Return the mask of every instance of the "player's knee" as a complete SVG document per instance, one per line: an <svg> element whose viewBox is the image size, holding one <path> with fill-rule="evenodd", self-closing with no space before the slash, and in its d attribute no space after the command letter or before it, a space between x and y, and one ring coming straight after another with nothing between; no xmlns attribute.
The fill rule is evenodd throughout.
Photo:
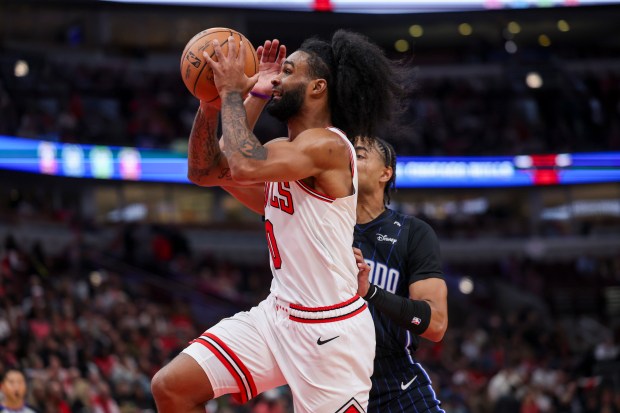
<svg viewBox="0 0 620 413"><path fill-rule="evenodd" d="M165 368L158 371L154 376L151 381L151 389L154 399L158 402L166 401L170 401L174 400L178 393L174 390L174 380L171 380L170 375L166 373L166 368Z"/></svg>

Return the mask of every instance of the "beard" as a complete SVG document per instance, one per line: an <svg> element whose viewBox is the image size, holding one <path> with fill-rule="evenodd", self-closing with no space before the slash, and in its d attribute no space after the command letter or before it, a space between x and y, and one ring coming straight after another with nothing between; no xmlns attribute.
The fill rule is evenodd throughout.
<svg viewBox="0 0 620 413"><path fill-rule="evenodd" d="M302 84L295 88L286 92L277 100L272 99L268 104L266 108L268 113L277 119L283 122L287 122L292 117L299 113L303 104L306 85Z"/></svg>

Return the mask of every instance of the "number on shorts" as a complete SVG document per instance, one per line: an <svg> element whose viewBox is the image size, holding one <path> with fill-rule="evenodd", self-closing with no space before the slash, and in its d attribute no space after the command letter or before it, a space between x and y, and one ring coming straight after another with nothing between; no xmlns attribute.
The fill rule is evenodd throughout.
<svg viewBox="0 0 620 413"><path fill-rule="evenodd" d="M272 259L275 269L281 269L282 260L278 248L274 232L273 231L273 224L269 220L265 220L265 227L268 246Z"/></svg>

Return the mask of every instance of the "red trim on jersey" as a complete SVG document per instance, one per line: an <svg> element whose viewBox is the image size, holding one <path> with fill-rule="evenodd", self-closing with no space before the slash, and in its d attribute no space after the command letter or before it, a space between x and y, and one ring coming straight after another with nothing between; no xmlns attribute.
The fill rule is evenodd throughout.
<svg viewBox="0 0 620 413"><path fill-rule="evenodd" d="M326 195L320 193L316 191L301 181L295 181L300 187L300 188L306 192L310 195L320 200L326 201L331 203L335 201L335 198L330 197Z"/></svg>
<svg viewBox="0 0 620 413"><path fill-rule="evenodd" d="M313 324L334 322L344 320L352 317L362 312L367 308L367 304L365 302L361 307L354 311L350 313L343 315L335 317L331 317L320 319L310 319L302 318L291 315L289 315L289 319L296 322Z"/></svg>
<svg viewBox="0 0 620 413"><path fill-rule="evenodd" d="M269 202L269 198L270 194L271 183L267 182L265 182L264 187L265 198L264 201L264 208L266 208Z"/></svg>
<svg viewBox="0 0 620 413"><path fill-rule="evenodd" d="M203 338L202 336L192 341L192 343L196 342L201 344L208 348L220 361L224 365L234 378L239 388L240 392L238 396L242 404L257 396L257 389L252 375L245 365L229 347L216 336L210 333L206 332L203 335L216 342L233 361L243 374L249 386L248 390L244 384L242 377L227 358L211 343ZM248 392L250 393L248 398Z"/></svg>
<svg viewBox="0 0 620 413"><path fill-rule="evenodd" d="M361 297L359 295L355 295L350 299L344 302L329 306L317 307L306 307L295 304L289 304L289 308L302 311L312 312L316 312L333 310L345 307L351 304Z"/></svg>

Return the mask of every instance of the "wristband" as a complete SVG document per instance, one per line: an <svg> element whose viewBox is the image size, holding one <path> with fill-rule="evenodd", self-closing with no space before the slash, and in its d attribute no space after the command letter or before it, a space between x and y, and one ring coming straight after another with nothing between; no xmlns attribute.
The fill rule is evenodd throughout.
<svg viewBox="0 0 620 413"><path fill-rule="evenodd" d="M272 96L264 94L258 92L250 91L250 95L264 100L270 100Z"/></svg>
<svg viewBox="0 0 620 413"><path fill-rule="evenodd" d="M376 295L378 287L377 288L374 284L370 283L369 288L367 291L366 296L365 294L362 298L365 300L370 302L371 299Z"/></svg>
<svg viewBox="0 0 620 413"><path fill-rule="evenodd" d="M393 294L371 283L367 294L363 298L368 302L373 304L375 308L385 315L401 327L419 336L426 331L430 323L431 317L431 308L427 301L421 300L414 300Z"/></svg>

